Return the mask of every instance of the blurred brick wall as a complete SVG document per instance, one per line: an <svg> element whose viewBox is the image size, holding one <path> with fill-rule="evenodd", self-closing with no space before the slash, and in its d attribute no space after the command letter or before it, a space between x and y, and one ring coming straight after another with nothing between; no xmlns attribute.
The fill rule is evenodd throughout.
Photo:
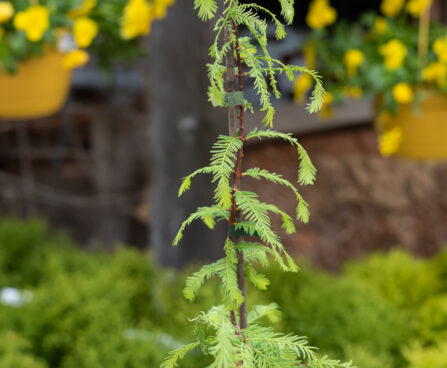
<svg viewBox="0 0 447 368"><path fill-rule="evenodd" d="M26 122L0 122L0 216L42 216L47 218L54 227L64 229L87 247L94 248L104 244L112 247L117 241L146 247L150 225L150 170L149 163L150 153L146 98L143 81L137 76L123 79L124 84L111 88L92 75L86 74L78 81L64 110L55 117ZM302 136L301 142L309 151L319 171L316 186L303 188L303 193L310 204L312 216L310 224L299 226L297 235L285 236L286 244L294 254L308 257L316 263L335 270L342 260L363 255L370 251L399 245L420 255L431 255L447 243L447 195L444 190L447 186L447 163L419 163L398 158L384 159L377 153L375 132L369 126L345 128ZM292 181L296 179L296 151L288 145L271 143L249 147L246 165L256 165L283 174ZM294 214L293 197L282 188L247 180L242 185L260 192L263 199L278 204ZM26 148L23 143L24 132L28 141Z"/></svg>
<svg viewBox="0 0 447 368"><path fill-rule="evenodd" d="M418 162L396 158L383 158L377 153L375 133L371 127L340 130L302 137L301 142L309 152L318 170L316 186L303 188L302 193L311 206L311 219L309 225L300 225L297 234L286 236L286 245L296 255L309 257L313 262L335 270L343 260L364 255L371 251L388 249L394 246L400 246L419 255L427 256L435 253L447 244L447 166L447 162ZM249 151L246 165L256 165L282 174L290 180L296 180L297 169L296 150L287 145L277 143L269 146L253 146ZM294 197L283 188L254 181L246 182L246 186L260 192L262 199L278 204L287 209L289 213L294 213ZM276 227L280 227L279 221L275 221Z"/></svg>

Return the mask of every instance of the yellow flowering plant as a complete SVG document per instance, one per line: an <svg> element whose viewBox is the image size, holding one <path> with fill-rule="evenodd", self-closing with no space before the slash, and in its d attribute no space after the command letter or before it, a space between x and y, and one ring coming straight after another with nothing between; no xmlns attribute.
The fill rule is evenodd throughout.
<svg viewBox="0 0 447 368"><path fill-rule="evenodd" d="M324 78L327 91L331 94L333 102L342 102L346 97L357 98L366 95L376 97L381 95L379 109L397 113L399 104L417 103L431 90L447 92L447 29L433 21L428 23L427 38L425 42L425 48L421 51L420 25L418 20L424 12L428 11L432 0L383 0L381 4L381 14L371 13L364 14L359 21L354 23L336 22L336 11L327 0L312 0L306 22L314 30L302 48L308 66L317 69ZM300 77L295 81L295 99L300 102L311 87L312 83ZM330 22L324 22L328 14L332 14ZM318 7L321 16L317 22L318 16L315 12Z"/></svg>
<svg viewBox="0 0 447 368"><path fill-rule="evenodd" d="M106 66L111 62L117 60L127 63L144 54L144 49L140 42L140 38L150 33L152 22L165 17L169 6L173 5L175 0L22 0L6 1L0 0L0 72L16 72L19 61L24 61L34 56L41 55L50 48L57 49L65 54L63 66L69 69L83 66L90 58L91 53L97 58L101 66Z"/></svg>
<svg viewBox="0 0 447 368"><path fill-rule="evenodd" d="M338 12L332 6L329 0L313 0L310 5L306 23L312 30L309 37L301 47L307 66L318 70L325 82L325 87L328 94L322 116L326 117L331 115L330 105L343 102L347 98L360 98L366 95L371 97L375 100L378 116L392 116L398 114L400 106L410 105L417 115L420 101L436 93L447 93L447 28L430 20L429 14L432 0L382 0L380 8L381 14L370 12L361 16L359 21L355 22L336 21ZM397 150L402 135L397 128L384 134L379 140L380 151L385 155L390 155ZM298 103L303 101L313 86L313 81L303 74L295 80L294 98Z"/></svg>

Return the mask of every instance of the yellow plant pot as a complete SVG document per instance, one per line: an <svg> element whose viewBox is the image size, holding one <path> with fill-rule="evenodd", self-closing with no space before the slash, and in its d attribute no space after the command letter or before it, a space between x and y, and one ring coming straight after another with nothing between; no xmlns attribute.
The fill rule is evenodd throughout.
<svg viewBox="0 0 447 368"><path fill-rule="evenodd" d="M398 115L385 118L383 116L378 116L376 121L377 127L380 133L388 131L398 127L402 130L402 139L399 147L396 153L398 156L416 159L443 159L447 158L447 96L439 94L433 94L421 101L419 114L413 111L411 104L404 105L400 105Z"/></svg>
<svg viewBox="0 0 447 368"><path fill-rule="evenodd" d="M49 50L41 57L35 57L25 62L19 64L17 74L0 73L0 118L7 119L23 119L45 117L53 114L60 110L66 100L70 88L71 78L71 72L63 68L63 56L60 52Z"/></svg>

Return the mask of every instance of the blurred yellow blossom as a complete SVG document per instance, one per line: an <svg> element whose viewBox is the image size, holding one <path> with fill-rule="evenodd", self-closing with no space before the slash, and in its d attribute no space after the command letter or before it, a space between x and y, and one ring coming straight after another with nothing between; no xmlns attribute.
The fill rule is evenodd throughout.
<svg viewBox="0 0 447 368"><path fill-rule="evenodd" d="M331 92L327 92L324 97L321 109L319 114L321 118L325 118L326 119L332 117L333 113L331 106L334 100L334 96Z"/></svg>
<svg viewBox="0 0 447 368"><path fill-rule="evenodd" d="M401 104L407 104L413 101L414 95L413 91L411 87L408 83L402 82L394 86L392 90L393 98L394 96L395 101Z"/></svg>
<svg viewBox="0 0 447 368"><path fill-rule="evenodd" d="M97 35L98 33L98 28L99 28L97 23L91 19L86 17L82 17L76 19L74 23L73 30L73 34L77 45L81 48L85 48L89 47Z"/></svg>
<svg viewBox="0 0 447 368"><path fill-rule="evenodd" d="M168 7L173 5L174 4L174 0L156 0L153 4L153 6L154 18L159 19L163 18L166 16Z"/></svg>
<svg viewBox="0 0 447 368"><path fill-rule="evenodd" d="M359 66L364 62L365 57L363 52L357 49L349 49L345 54L344 58L344 62L347 68L348 74L350 76L356 76L358 71Z"/></svg>
<svg viewBox="0 0 447 368"><path fill-rule="evenodd" d="M161 3L157 2L153 5L153 14L154 18L159 19L161 19L165 17L167 13L167 6Z"/></svg>
<svg viewBox="0 0 447 368"><path fill-rule="evenodd" d="M14 14L14 10L13 6L10 2L4 1L0 1L0 24L6 23L8 21L12 18Z"/></svg>
<svg viewBox="0 0 447 368"><path fill-rule="evenodd" d="M313 80L312 76L308 73L302 73L298 75L299 76L295 79L294 86L294 98L295 102L299 103L303 103L309 90L312 88L313 84Z"/></svg>
<svg viewBox="0 0 447 368"><path fill-rule="evenodd" d="M97 4L97 0L84 0L84 1L80 7L76 9L74 9L68 12L68 15L73 18L82 17L88 15L93 9L96 5Z"/></svg>
<svg viewBox="0 0 447 368"><path fill-rule="evenodd" d="M442 38L439 38L435 41L433 49L436 54L438 58L441 62L447 63L447 36L446 36Z"/></svg>
<svg viewBox="0 0 447 368"><path fill-rule="evenodd" d="M402 140L402 130L400 127L396 127L387 131L382 134L379 140L379 147L380 153L384 156L390 156L394 154L399 150Z"/></svg>
<svg viewBox="0 0 447 368"><path fill-rule="evenodd" d="M154 18L159 19L163 18L166 16L168 7L173 5L175 1L173 0L156 0L153 4L154 9L153 10L154 14Z"/></svg>
<svg viewBox="0 0 447 368"><path fill-rule="evenodd" d="M432 0L411 0L407 3L406 7L406 11L411 15L416 18L421 16L432 4Z"/></svg>
<svg viewBox="0 0 447 368"><path fill-rule="evenodd" d="M124 9L124 15L121 26L121 37L124 39L131 39L136 37L140 35L147 35L150 31L151 27L151 23L154 17L153 12L152 6L145 0L130 0L127 4Z"/></svg>
<svg viewBox="0 0 447 368"><path fill-rule="evenodd" d="M32 42L36 42L41 40L45 31L49 29L50 26L49 11L46 7L39 5L32 5L25 10L17 13L14 19L14 27L18 30L25 31L27 39Z"/></svg>
<svg viewBox="0 0 447 368"><path fill-rule="evenodd" d="M400 12L401 11L404 4L405 0L382 0L381 7L381 9L382 13L389 17L396 17Z"/></svg>
<svg viewBox="0 0 447 368"><path fill-rule="evenodd" d="M363 90L361 87L349 86L345 86L343 89L343 94L348 97L351 97L357 99L361 98L363 95Z"/></svg>
<svg viewBox="0 0 447 368"><path fill-rule="evenodd" d="M382 34L386 32L387 30L387 22L385 18L380 16L378 16L375 21L374 29L377 34Z"/></svg>
<svg viewBox="0 0 447 368"><path fill-rule="evenodd" d="M401 41L397 39L393 39L384 45L380 47L380 54L384 57L385 61L385 67L389 70L394 70L399 68L402 66L407 54L407 49L405 45Z"/></svg>
<svg viewBox="0 0 447 368"><path fill-rule="evenodd" d="M330 6L329 0L313 0L310 6L309 11L307 15L306 21L308 25L312 28L317 29L321 29L327 26L332 24L336 21L337 17L337 13L335 9Z"/></svg>
<svg viewBox="0 0 447 368"><path fill-rule="evenodd" d="M84 50L72 50L65 55L63 62L63 67L66 69L71 69L81 67L85 65L89 60L89 54Z"/></svg>
<svg viewBox="0 0 447 368"><path fill-rule="evenodd" d="M443 87L446 85L447 71L447 65L443 63L439 62L433 62L427 66L423 69L422 74L424 81L431 82L436 82L439 87Z"/></svg>

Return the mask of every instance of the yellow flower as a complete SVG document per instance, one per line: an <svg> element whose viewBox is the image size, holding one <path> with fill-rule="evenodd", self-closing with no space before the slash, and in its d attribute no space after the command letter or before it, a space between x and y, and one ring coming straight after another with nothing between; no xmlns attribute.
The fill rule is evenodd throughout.
<svg viewBox="0 0 447 368"><path fill-rule="evenodd" d="M63 67L70 70L74 68L76 68L84 66L89 60L89 55L86 51L82 50L72 50L65 55L63 62Z"/></svg>
<svg viewBox="0 0 447 368"><path fill-rule="evenodd" d="M309 12L306 19L307 24L312 28L317 29L321 29L327 26L332 24L336 21L337 17L337 13L335 9L331 7L328 0L313 0L310 5Z"/></svg>
<svg viewBox="0 0 447 368"><path fill-rule="evenodd" d="M406 7L406 11L411 15L416 18L421 16L432 4L432 0L411 0L407 3Z"/></svg>
<svg viewBox="0 0 447 368"><path fill-rule="evenodd" d="M306 96L308 92L312 87L313 83L313 79L311 75L307 73L301 73L296 79L294 83L294 98L295 102L299 103L303 103Z"/></svg>
<svg viewBox="0 0 447 368"><path fill-rule="evenodd" d="M382 134L379 140L379 147L380 153L384 156L390 156L394 154L399 150L402 140L402 128L396 127Z"/></svg>
<svg viewBox="0 0 447 368"><path fill-rule="evenodd" d="M349 49L345 54L344 58L344 62L347 68L348 74L350 76L356 76L358 71L359 66L364 62L364 53L361 51L357 49Z"/></svg>
<svg viewBox="0 0 447 368"><path fill-rule="evenodd" d="M172 6L175 2L175 0L156 0L156 3L158 3L163 5L167 7Z"/></svg>
<svg viewBox="0 0 447 368"><path fill-rule="evenodd" d="M152 6L145 0L130 0L127 4L124 9L124 15L121 26L121 37L124 39L131 39L141 35L146 35L150 32L151 24L154 16Z"/></svg>
<svg viewBox="0 0 447 368"><path fill-rule="evenodd" d="M381 7L381 9L382 13L389 17L396 17L400 12L404 4L405 0L382 0Z"/></svg>
<svg viewBox="0 0 447 368"><path fill-rule="evenodd" d="M32 5L24 11L17 13L14 19L14 27L18 30L25 31L27 39L33 42L37 42L41 40L45 31L49 29L50 25L49 15L50 15L49 11L46 7L39 5Z"/></svg>
<svg viewBox="0 0 447 368"><path fill-rule="evenodd" d="M376 19L374 28L377 34L382 34L386 32L387 30L387 22L385 18L379 16Z"/></svg>
<svg viewBox="0 0 447 368"><path fill-rule="evenodd" d="M167 8L172 5L174 4L174 0L157 0L152 3L153 5L153 12L154 18L159 19L161 19L165 17L167 13Z"/></svg>
<svg viewBox="0 0 447 368"><path fill-rule="evenodd" d="M442 62L447 63L447 36L446 36L442 38L438 38L435 42L433 47L434 51L437 55L438 59Z"/></svg>
<svg viewBox="0 0 447 368"><path fill-rule="evenodd" d="M89 47L97 35L98 33L98 26L96 22L86 17L82 17L76 19L74 23L73 32L74 38L77 44L81 48L85 48Z"/></svg>
<svg viewBox="0 0 447 368"><path fill-rule="evenodd" d="M4 1L0 1L0 24L6 23L8 21L12 18L14 14L14 10L13 5L9 2Z"/></svg>
<svg viewBox="0 0 447 368"><path fill-rule="evenodd" d="M380 54L384 57L385 61L385 65L388 70L393 70L397 69L401 67L406 57L407 53L407 48L402 42L397 39L393 39L386 44L380 47Z"/></svg>
<svg viewBox="0 0 447 368"><path fill-rule="evenodd" d="M331 92L327 92L324 97L321 110L320 111L320 117L326 119L332 117L333 113L331 106L334 100L334 97L332 93Z"/></svg>
<svg viewBox="0 0 447 368"><path fill-rule="evenodd" d="M334 99L334 97L332 93L330 92L326 92L326 93L323 100L322 108L328 107L329 105L333 103Z"/></svg>
<svg viewBox="0 0 447 368"><path fill-rule="evenodd" d="M165 17L167 13L167 6L163 4L159 3L155 3L153 6L153 14L154 18L159 19L161 19Z"/></svg>
<svg viewBox="0 0 447 368"><path fill-rule="evenodd" d="M156 0L153 4L154 9L153 7L154 18L159 19L161 19L165 17L167 13L167 9L168 7L173 5L174 4L174 0Z"/></svg>
<svg viewBox="0 0 447 368"><path fill-rule="evenodd" d="M360 87L346 86L343 88L343 92L345 96L355 98L353 99L358 99L362 97L363 95L363 89Z"/></svg>
<svg viewBox="0 0 447 368"><path fill-rule="evenodd" d="M414 95L413 91L410 85L406 83L402 82L403 83L399 83L393 87L392 93L394 98L397 103L403 104L407 104L413 101Z"/></svg>
<svg viewBox="0 0 447 368"><path fill-rule="evenodd" d="M436 82L439 87L443 87L446 85L447 71L447 65L443 63L439 62L433 62L423 69L422 74L424 81L431 82Z"/></svg>
<svg viewBox="0 0 447 368"><path fill-rule="evenodd" d="M69 17L73 18L82 17L88 15L93 9L96 5L97 4L97 0L84 0L83 4L78 8L76 9L70 10L68 13Z"/></svg>

